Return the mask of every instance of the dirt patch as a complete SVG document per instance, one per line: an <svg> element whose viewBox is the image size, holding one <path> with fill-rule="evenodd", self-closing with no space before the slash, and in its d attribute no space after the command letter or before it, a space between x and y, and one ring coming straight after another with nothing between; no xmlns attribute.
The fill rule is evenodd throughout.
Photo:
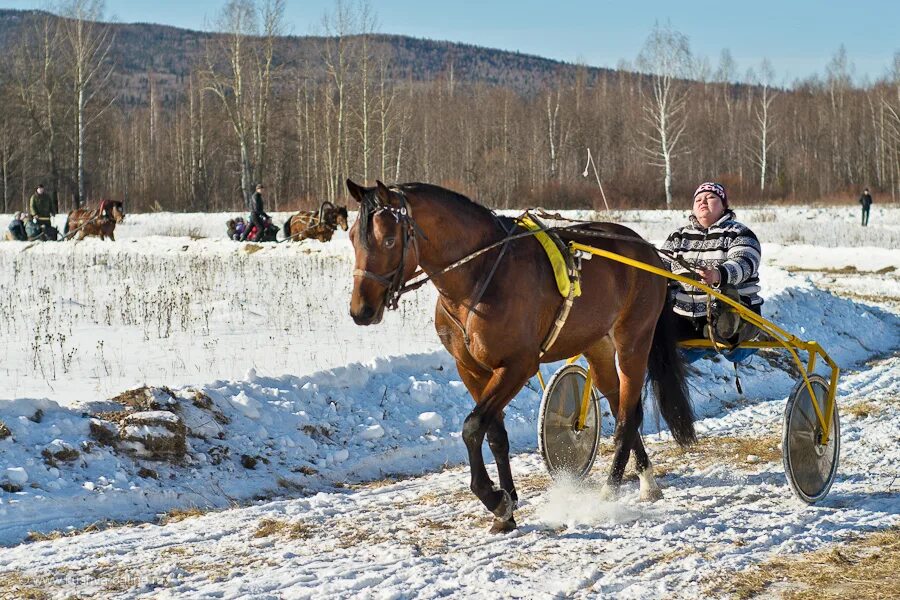
<svg viewBox="0 0 900 600"><path fill-rule="evenodd" d="M249 243L244 246L244 250L246 253L251 255L261 250L263 250L263 246L256 244Z"/></svg>
<svg viewBox="0 0 900 600"><path fill-rule="evenodd" d="M60 440L56 440L47 447L43 449L41 453L45 463L49 466L56 467L58 461L70 463L75 461L80 455L78 451L69 444Z"/></svg>
<svg viewBox="0 0 900 600"><path fill-rule="evenodd" d="M4 439L12 435L12 433L10 429L6 426L6 424L1 421L0 422L0 439Z"/></svg>
<svg viewBox="0 0 900 600"><path fill-rule="evenodd" d="M141 387L126 391L110 399L110 401L120 404L131 410L141 411L170 410L178 404L174 393L167 387L155 387L143 386Z"/></svg>
<svg viewBox="0 0 900 600"><path fill-rule="evenodd" d="M900 579L896 576L900 568L900 526L888 530L850 540L833 547L788 558L779 557L743 572L721 576L710 591L727 594L735 598L746 599L776 595L800 600L900 598Z"/></svg>
<svg viewBox="0 0 900 600"><path fill-rule="evenodd" d="M118 440L118 422L105 417L112 414L112 418L119 418L123 421L127 413L123 412L115 413L104 413L104 418L91 418L89 424L90 436L103 446L114 446Z"/></svg>
<svg viewBox="0 0 900 600"><path fill-rule="evenodd" d="M137 456L154 460L178 461L183 458L187 451L186 440L186 428L182 420L173 412L161 410L130 413L124 420L120 427L119 434L122 446L129 450Z"/></svg>

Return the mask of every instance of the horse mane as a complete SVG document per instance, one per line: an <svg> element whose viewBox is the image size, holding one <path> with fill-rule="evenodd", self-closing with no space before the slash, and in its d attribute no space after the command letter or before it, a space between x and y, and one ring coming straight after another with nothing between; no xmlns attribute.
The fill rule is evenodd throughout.
<svg viewBox="0 0 900 600"><path fill-rule="evenodd" d="M484 216L495 216L492 210L462 194L437 185L425 183L416 182L393 186L402 191L412 193L420 192L439 197L439 201L454 204L456 208L467 210L472 210Z"/></svg>
<svg viewBox="0 0 900 600"><path fill-rule="evenodd" d="M422 194L436 198L439 202L451 205L456 210L468 211L474 216L487 217L493 219L498 218L493 211L462 194L437 185L418 182L397 184L388 186L390 190L398 191L403 194ZM377 197L375 188L366 190L357 219L360 240L364 248L368 249L368 231L371 217L380 205L380 201Z"/></svg>

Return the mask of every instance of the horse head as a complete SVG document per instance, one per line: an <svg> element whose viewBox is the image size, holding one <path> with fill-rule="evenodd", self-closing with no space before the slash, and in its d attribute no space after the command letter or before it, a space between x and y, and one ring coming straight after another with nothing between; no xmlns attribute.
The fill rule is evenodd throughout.
<svg viewBox="0 0 900 600"><path fill-rule="evenodd" d="M119 201L111 202L111 209L110 207L111 215L116 223L121 223L123 220L124 222L125 214L123 202Z"/></svg>
<svg viewBox="0 0 900 600"><path fill-rule="evenodd" d="M344 231L348 231L348 212L346 206L336 206L335 225Z"/></svg>
<svg viewBox="0 0 900 600"><path fill-rule="evenodd" d="M379 324L383 317L384 309L395 303L401 286L413 276L418 265L418 253L415 249L414 229L404 196L376 180L376 187L361 187L348 179L346 183L351 196L359 203L359 215L349 234L355 252L354 281L349 312L357 325Z"/></svg>

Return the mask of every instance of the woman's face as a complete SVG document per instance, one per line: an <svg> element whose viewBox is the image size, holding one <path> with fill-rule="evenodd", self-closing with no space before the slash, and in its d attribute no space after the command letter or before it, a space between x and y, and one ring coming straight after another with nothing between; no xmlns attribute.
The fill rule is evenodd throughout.
<svg viewBox="0 0 900 600"><path fill-rule="evenodd" d="M694 198L692 213L703 226L707 227L720 219L724 213L725 209L721 199L716 194L707 191L699 194Z"/></svg>

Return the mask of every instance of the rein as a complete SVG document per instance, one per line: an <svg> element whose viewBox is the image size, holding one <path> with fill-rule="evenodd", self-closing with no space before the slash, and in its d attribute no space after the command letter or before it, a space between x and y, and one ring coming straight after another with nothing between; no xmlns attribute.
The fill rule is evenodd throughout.
<svg viewBox="0 0 900 600"><path fill-rule="evenodd" d="M574 221L578 225L562 227L551 227L541 226L537 229L509 235L503 239L471 253L430 276L420 277L425 273L420 268L411 278L422 277L420 279L410 282L397 289L396 296L397 301L401 295L415 290L437 277L461 266L498 247L518 239L532 236L542 232L548 232L553 233L567 231L574 231L588 236L637 243L651 247L659 254L665 256L678 264L699 279L701 275L681 257L671 252L657 247L651 243L640 238L605 232L587 230L583 229L583 225L594 223L590 221L576 221L540 211L534 214L543 218L558 220ZM396 301L390 308L397 308ZM376 275L373 279L379 281ZM394 274L393 270L389 275Z"/></svg>

